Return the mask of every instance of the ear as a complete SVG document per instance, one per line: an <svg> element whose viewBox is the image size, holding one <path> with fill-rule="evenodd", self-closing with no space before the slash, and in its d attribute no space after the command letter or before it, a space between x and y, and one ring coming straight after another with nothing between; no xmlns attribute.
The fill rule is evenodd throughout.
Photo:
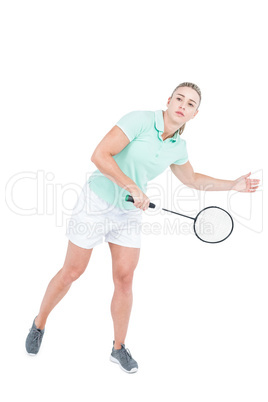
<svg viewBox="0 0 268 402"><path fill-rule="evenodd" d="M198 114L199 110L196 110L195 114L194 114L193 118Z"/></svg>
<svg viewBox="0 0 268 402"><path fill-rule="evenodd" d="M168 107L169 104L171 100L171 97L169 97L166 105Z"/></svg>

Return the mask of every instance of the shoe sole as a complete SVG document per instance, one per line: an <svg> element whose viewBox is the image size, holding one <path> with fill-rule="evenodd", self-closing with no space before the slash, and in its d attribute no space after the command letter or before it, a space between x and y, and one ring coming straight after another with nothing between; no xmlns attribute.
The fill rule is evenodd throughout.
<svg viewBox="0 0 268 402"><path fill-rule="evenodd" d="M133 368L129 371L128 371L122 367L122 366L119 361L120 360L118 360L111 355L110 357L110 361L114 363L119 364L120 368L125 372L131 374L136 373L138 370L138 368Z"/></svg>

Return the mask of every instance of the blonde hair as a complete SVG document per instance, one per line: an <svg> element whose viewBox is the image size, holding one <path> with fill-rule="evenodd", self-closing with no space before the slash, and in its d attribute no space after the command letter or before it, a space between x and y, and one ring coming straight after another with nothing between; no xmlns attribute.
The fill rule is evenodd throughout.
<svg viewBox="0 0 268 402"><path fill-rule="evenodd" d="M178 88L183 87L189 87L195 90L199 96L200 100L198 105L197 108L198 109L200 105L201 101L201 91L199 87L195 84L190 82L185 82L180 84L173 90L171 97L172 99L173 95ZM180 136L183 132L185 128L186 124L184 124L179 130L179 134Z"/></svg>

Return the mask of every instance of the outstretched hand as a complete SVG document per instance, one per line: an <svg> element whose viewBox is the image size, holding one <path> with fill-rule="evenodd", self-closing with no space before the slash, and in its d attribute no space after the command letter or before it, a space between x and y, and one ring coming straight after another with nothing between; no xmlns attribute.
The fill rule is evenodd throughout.
<svg viewBox="0 0 268 402"><path fill-rule="evenodd" d="M235 183L232 189L239 192L250 192L250 193L254 192L258 189L260 181L259 179L250 179L249 177L251 174L251 172L246 175L241 176L241 177L234 181Z"/></svg>

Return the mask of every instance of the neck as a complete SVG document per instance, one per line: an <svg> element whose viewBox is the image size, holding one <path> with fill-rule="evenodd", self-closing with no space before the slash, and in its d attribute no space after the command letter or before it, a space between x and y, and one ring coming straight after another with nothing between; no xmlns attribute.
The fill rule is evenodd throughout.
<svg viewBox="0 0 268 402"><path fill-rule="evenodd" d="M163 140L165 140L167 138L172 137L175 133L182 125L179 126L175 124L171 121L170 120L168 116L167 111L165 111L163 112L164 126L164 131L162 135Z"/></svg>

